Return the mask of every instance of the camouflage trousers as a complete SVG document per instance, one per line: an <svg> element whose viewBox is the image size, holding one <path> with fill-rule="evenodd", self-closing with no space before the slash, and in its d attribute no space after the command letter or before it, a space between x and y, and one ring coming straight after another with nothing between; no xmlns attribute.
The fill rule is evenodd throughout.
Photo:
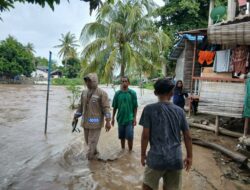
<svg viewBox="0 0 250 190"><path fill-rule="evenodd" d="M101 127L100 129L85 129L84 127L84 135L85 141L88 146L87 154L87 158L90 160L95 158L96 154L98 153L97 148L97 146L99 139L101 131Z"/></svg>

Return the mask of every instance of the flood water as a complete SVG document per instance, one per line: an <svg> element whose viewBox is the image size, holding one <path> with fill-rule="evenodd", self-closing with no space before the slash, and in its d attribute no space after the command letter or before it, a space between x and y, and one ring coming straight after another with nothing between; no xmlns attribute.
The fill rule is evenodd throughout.
<svg viewBox="0 0 250 190"><path fill-rule="evenodd" d="M76 190L80 189L87 190L95 189L104 190L132 190L141 189L143 168L140 164L140 144L141 126L136 126L135 131L134 150L131 154L127 151L121 152L120 145L117 136L117 127L112 128L110 132L106 133L103 129L98 146L100 160L93 161L89 162L85 157L86 148L83 137L83 132L79 133L71 133L71 122L74 110L69 109L70 102L68 96L71 94L63 87L52 86L50 94L48 126L48 132L46 136L44 134L46 95L46 86L4 85L0 85L0 189L7 190L49 190L53 189L64 190ZM208 189L248 189L248 187L236 184L221 177L221 172L217 167L210 150L205 149L198 147L194 147L194 167L189 173L183 172L183 189L197 190ZM138 117L139 118L143 105L156 101L152 91L145 90L143 96L140 95L139 89L135 89L138 95L140 107ZM111 100L115 92L113 88L103 87L108 93Z"/></svg>
<svg viewBox="0 0 250 190"><path fill-rule="evenodd" d="M114 128L108 133L103 133L99 143L100 157L105 161L89 163L85 157L85 148L83 138L83 132L79 133L71 133L71 124L73 112L69 107L70 104L68 96L71 94L63 87L52 86L50 94L49 111L47 135L44 135L46 100L46 86L5 85L0 85L0 150L1 154L0 161L0 189L97 189L100 185L92 178L95 174L98 180L98 175L109 175L103 172L111 172L113 168L104 160L111 160L116 159L126 153L121 153L116 134L116 128ZM111 88L103 88L109 93L111 99L115 91ZM126 159L137 155L132 153ZM117 173L119 169L122 174L122 169L116 168ZM118 182L118 186L123 185ZM134 165L139 163L130 163ZM142 99L141 103L146 100ZM109 189L107 184L106 189Z"/></svg>

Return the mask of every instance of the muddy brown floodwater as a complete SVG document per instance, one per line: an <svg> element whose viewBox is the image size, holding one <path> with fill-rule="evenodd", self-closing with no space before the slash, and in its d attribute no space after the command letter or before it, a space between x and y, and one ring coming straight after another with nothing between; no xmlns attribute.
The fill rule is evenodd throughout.
<svg viewBox="0 0 250 190"><path fill-rule="evenodd" d="M63 87L52 86L50 94L48 129L48 133L45 137L44 132L46 90L46 86L4 85L0 85L0 189L5 190L49 190L53 189L64 190L64 189L73 190L83 189L89 190L93 189L104 190L135 190L141 188L143 168L140 164L140 142L141 126L135 127L135 141L134 150L131 154L127 151L122 152L117 137L117 127L112 128L110 132L102 132L98 148L100 152L100 160L90 162L86 160L85 155L86 148L83 139L83 132L71 134L71 122L73 111L69 109L69 92ZM200 190L225 189L232 190L240 189L244 190L250 188L250 186L226 179L217 165L213 155L212 151L194 145L194 153L193 168L189 173L183 172L183 189L188 190ZM140 108L138 116L139 118L144 105L156 101L152 91L145 90L143 96L140 95L139 89L135 88L138 95ZM108 92L111 100L114 94L113 88L104 87L102 88Z"/></svg>

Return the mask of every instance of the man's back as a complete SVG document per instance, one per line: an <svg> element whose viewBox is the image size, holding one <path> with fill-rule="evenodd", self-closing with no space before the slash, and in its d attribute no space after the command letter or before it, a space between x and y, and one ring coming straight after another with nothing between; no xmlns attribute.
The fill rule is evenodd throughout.
<svg viewBox="0 0 250 190"><path fill-rule="evenodd" d="M154 169L163 170L167 169L174 170L182 169L183 167L182 161L181 144L181 131L188 130L188 127L183 110L171 103L163 102L157 102L159 103L152 104L145 107L141 119L140 124L145 128L149 128L150 132L150 149L148 153L147 160L147 165Z"/></svg>

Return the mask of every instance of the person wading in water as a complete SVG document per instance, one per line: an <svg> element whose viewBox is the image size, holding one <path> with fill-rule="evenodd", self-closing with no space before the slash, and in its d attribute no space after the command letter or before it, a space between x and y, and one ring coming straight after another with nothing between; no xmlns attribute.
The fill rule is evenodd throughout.
<svg viewBox="0 0 250 190"><path fill-rule="evenodd" d="M117 91L115 94L113 101L112 107L113 107L112 123L113 127L115 122L115 116L118 109L117 119L118 125L118 132L119 138L121 141L121 148L125 150L125 139L127 139L128 143L129 151L132 151L133 146L134 130L134 126L136 126L136 119L138 103L137 102L137 97L136 92L131 89L128 88L130 83L128 77L122 77L121 80L121 90Z"/></svg>
<svg viewBox="0 0 250 190"><path fill-rule="evenodd" d="M94 73L90 73L84 78L85 84L86 82L87 89L82 92L78 108L74 116L73 122L77 122L76 121L78 117L82 116L81 124L84 129L84 133L85 141L88 146L87 157L89 160L94 159L98 152L97 150L97 146L102 128L104 124L104 119L106 120L105 125L106 131L110 131L111 125L110 121L111 119L110 106L108 97L107 93L98 87L98 76Z"/></svg>
<svg viewBox="0 0 250 190"><path fill-rule="evenodd" d="M181 190L181 181L183 164L181 142L181 132L182 132L187 153L187 157L184 161L184 167L188 172L192 164L192 141L184 110L170 102L173 92L174 85L170 80L164 79L160 79L154 84L155 94L158 98L159 102L145 106L139 124L143 126L143 130L141 138L141 163L145 168L143 180L143 190L158 190L159 182L162 177L163 179L163 190ZM150 141L150 149L146 155L147 146Z"/></svg>

